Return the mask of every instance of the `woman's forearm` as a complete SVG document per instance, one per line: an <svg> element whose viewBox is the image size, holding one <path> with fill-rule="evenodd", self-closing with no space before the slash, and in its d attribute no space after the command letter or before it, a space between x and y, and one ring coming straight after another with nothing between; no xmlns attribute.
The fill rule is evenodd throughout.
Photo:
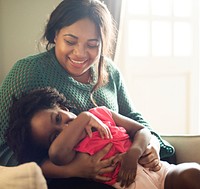
<svg viewBox="0 0 200 189"><path fill-rule="evenodd" d="M41 167L43 173L46 178L67 178L77 176L74 170L73 165L69 164L67 164L62 166L58 166L54 164L49 160L45 160L41 166Z"/></svg>
<svg viewBox="0 0 200 189"><path fill-rule="evenodd" d="M160 144L159 141L156 136L152 135L151 138L150 143L154 148L156 151L159 157L160 148Z"/></svg>
<svg viewBox="0 0 200 189"><path fill-rule="evenodd" d="M60 166L58 166L54 164L49 160L44 161L41 166L43 173L46 178L64 178L77 177L88 178L92 178L104 181L107 181L111 178L107 177L102 177L102 175L99 176L99 173L104 174L102 173L111 172L115 169L115 167L111 165L113 159L112 157L108 159L104 160L101 159L108 153L112 146L113 145L109 144L97 153L92 156L86 153L77 153L77 154L73 161L72 161L68 164Z"/></svg>
<svg viewBox="0 0 200 189"><path fill-rule="evenodd" d="M139 158L140 158L146 149L151 140L151 134L149 130L145 128L143 129L139 129L141 130L137 131L133 139L133 143L130 149L131 150L132 148L136 149L137 147L138 151L138 154Z"/></svg>

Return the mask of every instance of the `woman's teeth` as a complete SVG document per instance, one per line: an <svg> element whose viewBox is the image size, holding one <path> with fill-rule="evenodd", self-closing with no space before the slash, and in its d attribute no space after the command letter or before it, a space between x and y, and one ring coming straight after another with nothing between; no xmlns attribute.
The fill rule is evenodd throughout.
<svg viewBox="0 0 200 189"><path fill-rule="evenodd" d="M77 64L81 64L85 62L87 60L81 61L76 61L71 59L72 62Z"/></svg>

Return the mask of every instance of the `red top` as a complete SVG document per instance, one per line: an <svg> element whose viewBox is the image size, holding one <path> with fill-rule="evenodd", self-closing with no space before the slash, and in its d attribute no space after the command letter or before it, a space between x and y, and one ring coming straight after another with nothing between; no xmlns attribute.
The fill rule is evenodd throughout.
<svg viewBox="0 0 200 189"><path fill-rule="evenodd" d="M112 115L110 111L106 107L102 106L101 107L93 108L88 111L93 114L97 117L105 124L109 127L113 137L112 139L102 139L100 136L98 131L93 132L92 137L91 139L88 135L85 139L84 139L76 146L75 150L76 150L80 152L88 153L91 155L95 154L97 152L103 148L109 143L113 143L113 145L111 149L102 159L106 159L118 153L122 153L127 151L130 147L132 143L129 138L129 136L124 128L116 125L112 117ZM102 175L105 176L112 178L110 181L104 183L111 185L113 185L116 181L120 166L120 164L119 163L115 170L111 173L107 173Z"/></svg>

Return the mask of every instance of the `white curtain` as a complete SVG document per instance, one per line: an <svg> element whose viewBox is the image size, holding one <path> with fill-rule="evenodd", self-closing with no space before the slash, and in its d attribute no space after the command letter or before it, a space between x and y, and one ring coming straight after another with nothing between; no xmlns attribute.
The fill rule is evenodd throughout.
<svg viewBox="0 0 200 189"><path fill-rule="evenodd" d="M120 24L121 18L122 4L124 3L121 3L125 0L121 1L123 0L104 0L103 2L106 4L113 17L116 22L116 26L118 31L119 31ZM111 58L115 59L116 49L117 44L115 45L115 49L113 55L113 57ZM117 40L118 38L118 33L117 34ZM118 44L118 39L117 42Z"/></svg>
<svg viewBox="0 0 200 189"><path fill-rule="evenodd" d="M115 50L114 61L118 66L120 69L121 67L120 62L124 61L123 60L122 56L120 52L122 52L122 47L121 43L123 39L123 34L124 36L122 29L124 26L124 20L126 19L126 15L125 10L126 0L122 0L124 1L121 1L120 8L120 14L118 15L119 17L118 16L119 21L118 28L117 41Z"/></svg>

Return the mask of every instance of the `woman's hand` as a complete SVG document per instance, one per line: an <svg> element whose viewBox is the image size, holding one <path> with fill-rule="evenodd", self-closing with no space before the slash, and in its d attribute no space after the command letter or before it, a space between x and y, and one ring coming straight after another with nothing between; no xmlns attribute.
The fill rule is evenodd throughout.
<svg viewBox="0 0 200 189"><path fill-rule="evenodd" d="M139 163L143 166L150 169L150 170L155 171L159 171L161 167L160 160L159 152L160 150L160 145L158 139L153 135L152 134L152 138L149 145L148 144L147 148L139 160Z"/></svg>
<svg viewBox="0 0 200 189"><path fill-rule="evenodd" d="M73 161L75 174L73 175L76 176L86 178L90 178L101 181L108 181L112 178L105 177L101 175L105 173L112 172L115 168L115 166L112 166L112 161L115 157L115 156L105 160L101 160L109 151L112 146L112 144L108 144L107 146L102 149L102 150L92 156L89 155L85 153L78 153Z"/></svg>
<svg viewBox="0 0 200 189"><path fill-rule="evenodd" d="M74 160L68 164L60 166L58 166L54 164L48 160L44 162L41 166L44 175L48 178L64 178L75 177L90 178L101 181L108 181L112 178L105 177L101 175L104 173L112 172L115 168L116 166L112 165L112 162L115 157L115 156L105 160L101 160L109 151L113 144L109 144L97 153L95 155L91 156L89 154L83 153L77 153L77 154Z"/></svg>

